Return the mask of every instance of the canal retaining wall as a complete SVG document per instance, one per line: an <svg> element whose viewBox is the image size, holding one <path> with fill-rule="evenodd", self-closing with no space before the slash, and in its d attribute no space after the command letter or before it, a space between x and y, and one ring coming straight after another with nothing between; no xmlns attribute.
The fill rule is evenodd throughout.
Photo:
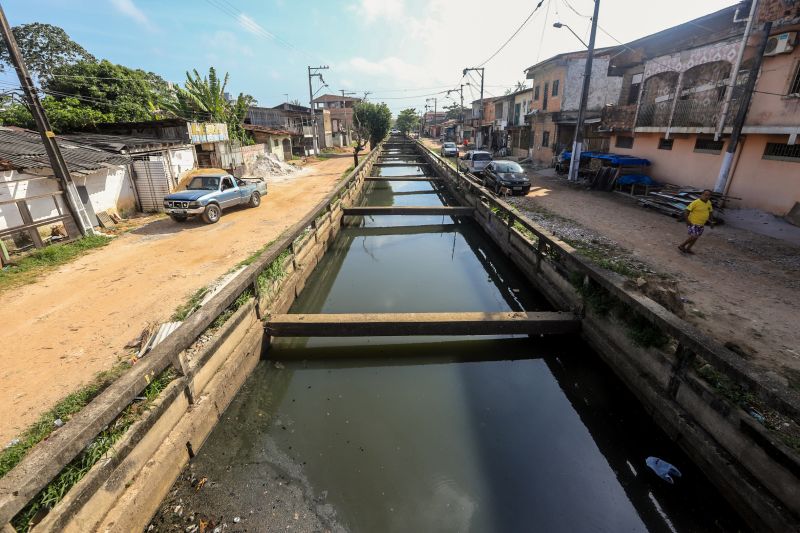
<svg viewBox="0 0 800 533"><path fill-rule="evenodd" d="M463 205L475 208L474 218L536 287L559 310L572 310L582 315L582 335L629 388L664 431L679 444L756 531L800 531L800 463L797 452L781 440L780 436L758 421L755 415L786 424L797 424L800 402L796 392L749 367L741 358L643 294L631 288L622 277L591 265L566 243L518 213L513 207L492 195L474 176L457 172L449 163L419 143L419 148L455 198ZM658 346L647 346L633 340L643 335L658 339Z"/></svg>
<svg viewBox="0 0 800 533"><path fill-rule="evenodd" d="M199 448L268 347L270 339L265 337L262 319L272 313L283 313L288 309L341 227L343 209L357 204L366 177L370 175L381 148L377 148L346 176L316 209L262 251L246 261L239 272L169 336L63 426L31 450L23 460L0 480L0 526L4 532L15 531L11 523L42 492L111 425L134 405L142 405L144 390L156 377L175 376L107 453L83 476L50 511L35 517L34 531L142 531L195 450Z"/></svg>

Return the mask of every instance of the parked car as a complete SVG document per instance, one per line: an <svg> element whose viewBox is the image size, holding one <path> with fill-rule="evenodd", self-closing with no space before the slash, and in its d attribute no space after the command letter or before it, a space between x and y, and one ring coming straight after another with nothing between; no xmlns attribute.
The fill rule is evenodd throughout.
<svg viewBox="0 0 800 533"><path fill-rule="evenodd" d="M483 175L483 182L486 187L492 186L496 194L500 192L501 187L505 187L510 190L512 194L527 194L530 190L532 183L519 164L513 161L505 160L496 160L489 163L484 170Z"/></svg>
<svg viewBox="0 0 800 533"><path fill-rule="evenodd" d="M165 210L172 219L178 222L186 221L189 216L201 216L204 222L211 224L216 223L219 219L223 210L239 205L246 204L252 207L258 207L261 202L261 197L267 194L266 181L246 181L227 174L215 174L200 175L193 177L184 190L167 195L163 201Z"/></svg>
<svg viewBox="0 0 800 533"><path fill-rule="evenodd" d="M471 150L459 159L458 166L459 170L474 173L481 173L492 160L492 157L490 153L486 151Z"/></svg>
<svg viewBox="0 0 800 533"><path fill-rule="evenodd" d="M459 150L457 145L453 142L444 142L441 149L441 155L444 157L457 157L459 154Z"/></svg>

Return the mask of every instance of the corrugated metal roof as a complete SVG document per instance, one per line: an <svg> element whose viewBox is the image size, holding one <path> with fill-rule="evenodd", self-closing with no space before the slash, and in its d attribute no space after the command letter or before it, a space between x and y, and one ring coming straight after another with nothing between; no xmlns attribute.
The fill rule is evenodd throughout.
<svg viewBox="0 0 800 533"><path fill-rule="evenodd" d="M243 124L243 128L246 130L266 133L276 135L289 136L293 135L292 132L285 130L266 126L250 124Z"/></svg>
<svg viewBox="0 0 800 533"><path fill-rule="evenodd" d="M59 138L90 146L111 152L122 153L127 153L158 150L162 148L186 144L183 139L166 139L151 137L128 135L122 135L91 133L73 133L59 136Z"/></svg>
<svg viewBox="0 0 800 533"><path fill-rule="evenodd" d="M19 170L52 168L44 146L38 133L25 130L0 127L0 162ZM63 157L70 171L77 173L88 173L109 166L130 163L129 157L73 142L66 141L59 137L58 142Z"/></svg>

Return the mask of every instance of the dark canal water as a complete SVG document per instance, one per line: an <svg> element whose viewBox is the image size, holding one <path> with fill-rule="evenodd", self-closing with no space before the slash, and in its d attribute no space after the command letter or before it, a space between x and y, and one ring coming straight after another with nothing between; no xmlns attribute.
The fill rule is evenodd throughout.
<svg viewBox="0 0 800 533"><path fill-rule="evenodd" d="M276 339L268 356L248 379L154 523L166 528L177 500L195 512L235 526L249 530L329 530L363 532L737 531L745 527L686 456L658 429L614 375L579 338L539 339L507 337ZM376 216L350 220L313 274L291 311L308 313L545 310L550 308L472 220L450 217ZM450 200L433 182L369 182L363 205L443 205ZM680 467L684 476L671 486L647 469L644 460L654 454ZM381 174L412 175L416 167L382 167ZM199 492L192 489L186 479L205 476L210 482Z"/></svg>

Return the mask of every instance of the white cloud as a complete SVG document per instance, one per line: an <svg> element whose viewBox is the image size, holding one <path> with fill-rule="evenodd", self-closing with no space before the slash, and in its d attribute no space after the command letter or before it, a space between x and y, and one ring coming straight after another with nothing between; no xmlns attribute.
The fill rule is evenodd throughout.
<svg viewBox="0 0 800 533"><path fill-rule="evenodd" d="M365 22L371 22L383 18L398 20L399 19L405 18L405 5L404 0L362 0L349 6L350 10L363 15Z"/></svg>
<svg viewBox="0 0 800 533"><path fill-rule="evenodd" d="M143 11L136 6L133 0L111 0L112 5L122 14L130 18L150 30L155 30L156 27Z"/></svg>

